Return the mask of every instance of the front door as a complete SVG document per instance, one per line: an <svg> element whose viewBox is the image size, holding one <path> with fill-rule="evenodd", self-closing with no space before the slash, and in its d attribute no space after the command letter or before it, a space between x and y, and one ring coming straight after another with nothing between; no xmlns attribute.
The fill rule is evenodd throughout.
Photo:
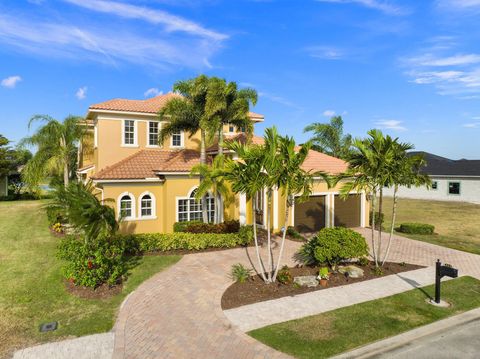
<svg viewBox="0 0 480 359"><path fill-rule="evenodd" d="M255 221L257 225L264 225L264 198L263 191L258 191L255 197L256 205Z"/></svg>

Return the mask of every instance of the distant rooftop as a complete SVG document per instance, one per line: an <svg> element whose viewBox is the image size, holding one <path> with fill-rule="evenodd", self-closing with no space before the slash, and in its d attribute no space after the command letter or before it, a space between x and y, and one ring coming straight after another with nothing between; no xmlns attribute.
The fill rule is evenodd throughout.
<svg viewBox="0 0 480 359"><path fill-rule="evenodd" d="M423 155L427 163L427 164L422 171L423 172L429 175L463 176L480 176L480 160L465 160L467 159L454 160L443 157L422 151L414 151L409 153L412 155Z"/></svg>

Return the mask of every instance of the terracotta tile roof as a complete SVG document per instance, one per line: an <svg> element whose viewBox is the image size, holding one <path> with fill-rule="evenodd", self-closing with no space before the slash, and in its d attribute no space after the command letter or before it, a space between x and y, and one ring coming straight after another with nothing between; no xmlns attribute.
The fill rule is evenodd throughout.
<svg viewBox="0 0 480 359"><path fill-rule="evenodd" d="M308 155L303 164L302 168L306 171L316 172L317 171L322 171L331 174L339 174L346 171L348 167L348 164L342 160L319 152L314 150L310 150ZM234 136L228 137L226 135L225 141L229 141L236 140L245 143L247 139L246 134L239 134ZM264 138L259 136L252 136L252 144L260 145L264 143ZM214 153L218 152L218 143L217 143L207 149L207 152ZM297 145L296 150L301 149Z"/></svg>
<svg viewBox="0 0 480 359"><path fill-rule="evenodd" d="M150 149L144 149L112 165L101 170L92 177L95 180L119 180L136 179L155 178L157 172L189 172L193 166L199 163L199 152L194 150L182 150L174 151Z"/></svg>
<svg viewBox="0 0 480 359"><path fill-rule="evenodd" d="M157 96L149 99L141 100L120 99L120 98L110 100L89 106L89 110L103 110L127 112L136 112L152 114L157 114L166 103L173 98L180 98L180 95L171 92L166 94ZM248 113L252 119L259 120L263 120L265 116L252 112Z"/></svg>

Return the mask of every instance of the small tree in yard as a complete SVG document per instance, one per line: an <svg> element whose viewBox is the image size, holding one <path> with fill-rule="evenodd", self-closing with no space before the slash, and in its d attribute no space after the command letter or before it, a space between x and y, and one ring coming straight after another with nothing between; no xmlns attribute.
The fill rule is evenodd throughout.
<svg viewBox="0 0 480 359"><path fill-rule="evenodd" d="M260 256L255 220L253 224L256 250L261 275L266 283L275 282L283 253L286 231L290 210L293 203L295 194L300 194L302 199L308 197L311 192L313 180L313 175L305 171L301 167L307 156L310 148L310 143L299 149L295 147L295 142L292 138L279 136L275 127L266 129L264 137L265 144L261 146L245 145L235 142L229 143L229 148L237 153L239 160L227 160L226 165L225 176L232 184L232 189L237 193L245 193L252 202L253 213L256 213L256 205L255 196L265 190L267 195L267 243L268 263L266 268ZM275 189L281 190L286 200L285 222L278 259L275 265L271 248L271 234L270 217L272 205L272 194Z"/></svg>

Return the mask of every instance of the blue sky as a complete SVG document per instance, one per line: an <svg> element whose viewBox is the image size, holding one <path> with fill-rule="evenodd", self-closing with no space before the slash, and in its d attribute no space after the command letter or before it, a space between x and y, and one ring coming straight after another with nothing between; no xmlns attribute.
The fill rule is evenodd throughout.
<svg viewBox="0 0 480 359"><path fill-rule="evenodd" d="M347 132L363 137L369 128L379 128L414 144L419 149L454 158L480 158L480 0L224 0L114 0L0 0L0 132L12 140L18 140L27 134L28 119L35 113L48 114L60 119L69 114L85 115L89 105L116 97L139 99L170 91L175 80L191 78L201 73L219 76L256 89L261 94L255 111L266 115L257 132L275 123L282 132L295 136L300 143L309 137L302 130L310 122L325 122L333 114L343 114Z"/></svg>

